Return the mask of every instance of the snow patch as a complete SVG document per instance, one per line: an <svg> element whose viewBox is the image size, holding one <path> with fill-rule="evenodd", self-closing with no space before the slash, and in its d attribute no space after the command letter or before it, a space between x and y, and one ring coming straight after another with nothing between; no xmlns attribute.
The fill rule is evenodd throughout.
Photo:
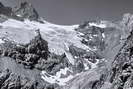
<svg viewBox="0 0 133 89"><path fill-rule="evenodd" d="M65 85L67 85L65 84L75 76L71 75L67 76L69 77L61 78L61 74L62 74L66 75L68 70L69 71L70 71L69 68L63 68L65 69L60 69L60 71L55 74L57 75L53 76L49 74L45 71L42 71L41 75L42 74L41 78L42 76L42 80L43 79L49 83L53 83L51 84L56 83L62 86Z"/></svg>
<svg viewBox="0 0 133 89"><path fill-rule="evenodd" d="M75 63L75 59L73 57L69 52L65 52L66 56L71 64L74 65Z"/></svg>
<svg viewBox="0 0 133 89"><path fill-rule="evenodd" d="M5 43L1 38L0 40L0 44Z"/></svg>
<svg viewBox="0 0 133 89"><path fill-rule="evenodd" d="M94 26L102 28L106 28L106 25L105 24L101 24L93 23L89 23L90 26Z"/></svg>
<svg viewBox="0 0 133 89"><path fill-rule="evenodd" d="M22 15L18 14L17 15L18 17L22 17Z"/></svg>
<svg viewBox="0 0 133 89"><path fill-rule="evenodd" d="M88 70L89 68L87 64L88 63L84 63L85 70Z"/></svg>
<svg viewBox="0 0 133 89"><path fill-rule="evenodd" d="M98 63L100 62L98 61L100 60L96 59L96 63L91 63L93 62L88 61L88 59L84 59L86 63L84 63L85 69L86 70L90 69L89 68L87 64L91 65L91 69L92 69L96 68Z"/></svg>
<svg viewBox="0 0 133 89"><path fill-rule="evenodd" d="M102 37L105 38L105 34L103 33L102 32Z"/></svg>

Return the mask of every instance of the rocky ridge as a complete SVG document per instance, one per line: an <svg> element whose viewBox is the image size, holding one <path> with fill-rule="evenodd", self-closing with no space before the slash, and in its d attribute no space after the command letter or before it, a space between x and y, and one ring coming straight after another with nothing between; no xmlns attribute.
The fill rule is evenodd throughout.
<svg viewBox="0 0 133 89"><path fill-rule="evenodd" d="M131 25L132 27L132 19L131 21L132 15L126 14L126 20L124 19L125 20L119 23L127 23L127 26L123 25L125 30L128 30L128 36L126 36L125 41L123 41L121 46L119 47L120 44L116 46L116 47L112 49L114 53L116 48L116 51L117 49L115 56L107 57L106 58L107 61L103 61L105 62L105 65L101 66L99 66L99 68L94 69L89 72L84 73L80 75L76 78L74 80L70 81L69 85L65 86L65 88L63 89L131 89L133 88L132 83L132 38L133 40L132 36L133 36ZM126 22L127 20L128 18L128 22ZM108 52L111 53L111 51ZM110 58L112 57L113 59ZM129 20L130 18L130 22ZM130 26L130 30L129 28ZM87 83L84 83L85 82Z"/></svg>

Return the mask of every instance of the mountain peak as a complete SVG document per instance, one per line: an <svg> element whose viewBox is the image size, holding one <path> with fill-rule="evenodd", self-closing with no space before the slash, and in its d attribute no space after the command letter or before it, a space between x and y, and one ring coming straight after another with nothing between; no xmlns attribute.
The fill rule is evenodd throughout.
<svg viewBox="0 0 133 89"><path fill-rule="evenodd" d="M33 6L31 4L27 2L22 2L18 8L14 8L14 12L16 16L30 19L31 20L36 20L40 17L39 16L37 12Z"/></svg>
<svg viewBox="0 0 133 89"><path fill-rule="evenodd" d="M38 21L39 17L39 15L35 9L30 3L26 2L22 2L19 6L14 8L12 7L5 6L4 4L0 2L0 14L7 16L7 18L10 17L8 18L13 18L19 20L29 19L30 20L34 20Z"/></svg>

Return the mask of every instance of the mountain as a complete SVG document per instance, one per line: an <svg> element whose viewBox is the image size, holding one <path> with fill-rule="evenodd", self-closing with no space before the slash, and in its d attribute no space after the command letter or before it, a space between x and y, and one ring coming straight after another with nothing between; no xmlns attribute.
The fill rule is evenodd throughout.
<svg viewBox="0 0 133 89"><path fill-rule="evenodd" d="M122 20L117 22L105 21L86 21L81 24L68 26L60 25L53 24L44 20L44 18L39 17L38 13L32 5L24 1L18 8L7 7L0 3L0 60L0 88L3 89L128 89L132 88L132 31L133 21L132 19L133 15L129 14L125 14Z"/></svg>
<svg viewBox="0 0 133 89"><path fill-rule="evenodd" d="M9 17L14 19L21 20L23 21L24 19L35 20L39 20L39 15L35 9L36 8L32 8L34 7L30 4L26 2L23 2L20 4L21 5L15 8L13 8L6 6L4 6L1 2L0 5L0 14L6 16L7 16L7 19Z"/></svg>

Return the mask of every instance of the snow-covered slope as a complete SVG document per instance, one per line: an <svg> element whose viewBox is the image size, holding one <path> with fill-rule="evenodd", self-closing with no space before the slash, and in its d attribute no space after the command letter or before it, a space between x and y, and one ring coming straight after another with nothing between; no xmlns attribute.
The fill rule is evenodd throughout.
<svg viewBox="0 0 133 89"><path fill-rule="evenodd" d="M64 53L66 54L66 56L71 64L74 65L75 65L76 60L75 60L74 56L70 53L69 48L72 45L76 47L87 51L88 52L93 49L86 45L81 42L83 38L81 37L82 33L75 30L77 27L78 29L78 25L67 26L57 25L50 23L44 20L44 23L42 23L35 21L31 21L27 19L26 19L23 21L21 21L13 19L9 19L4 22L0 23L0 42L3 43L5 39L6 40L10 40L20 44L20 43L25 44L27 43L36 36L36 30L39 29L42 36L48 43L49 51L52 53L56 53L54 54L60 55ZM45 75L46 74L45 71L42 71L43 76L42 77L44 80L50 83L56 83L61 85L65 85L65 83L76 76L76 74L72 75L73 71L70 75L68 75L64 78L60 78L61 74L65 71L65 72L72 71L70 66L70 68L68 68L62 69L55 74L58 74L54 76L50 75L48 75L52 77L49 77ZM85 70L89 70L89 66L92 65L92 68L95 68L97 63L93 63L86 60L88 59L84 59L83 64L85 68ZM101 24L101 25L93 23L90 23L90 26L94 26L98 27L105 28L105 25Z"/></svg>
<svg viewBox="0 0 133 89"><path fill-rule="evenodd" d="M68 46L72 44L79 47L86 49L87 49L87 46L83 45L82 46L81 40L78 36L78 33L75 31L74 30L75 27L77 27L77 25L69 26L61 26L53 24L47 23L43 24L38 22L26 20L23 22L12 19L8 19L8 20L2 23L0 23L1 29L0 33L1 38L6 37L9 39L19 43L25 43L30 41L36 34L35 35L35 30L40 29L42 35L45 40L48 41L49 49L50 51L55 53L58 54L62 54L66 51L64 50L68 50L67 47Z"/></svg>

